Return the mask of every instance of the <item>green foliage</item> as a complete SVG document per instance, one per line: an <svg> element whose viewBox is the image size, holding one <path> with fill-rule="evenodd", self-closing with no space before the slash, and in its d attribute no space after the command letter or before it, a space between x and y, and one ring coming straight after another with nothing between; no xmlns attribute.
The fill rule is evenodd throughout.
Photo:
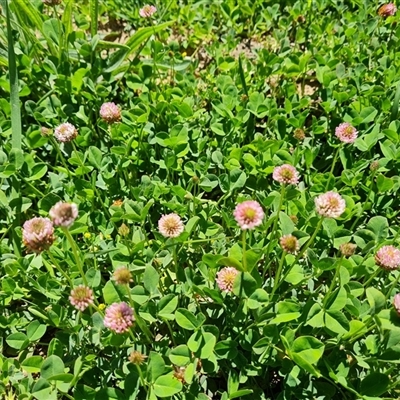
<svg viewBox="0 0 400 400"><path fill-rule="evenodd" d="M399 14L385 18L377 15L377 1L334 2L325 0L280 2L260 1L158 1L156 13L148 19L138 16L143 3L118 0L65 0L51 7L40 0L0 0L3 16L0 32L0 233L1 313L0 398L48 400L219 399L398 399L400 391L400 302L397 294L400 274L395 252L388 257L395 265L386 265L377 252L384 246L399 246L400 132ZM22 224L34 217L49 217L51 208L60 201L78 204L79 214L70 227L55 227L51 249L32 252ZM265 214L260 226L241 232L232 211L245 200L257 200ZM340 193L347 208L336 218L318 215L314 198L328 191ZM104 319L114 303L126 303L132 315L133 324L119 334ZM271 177L276 166L292 164L300 174L299 183L282 186ZM169 238L158 224L162 215L179 214L184 226ZM83 284L93 293L93 302L78 310L69 297ZM73 124L79 132L74 141L61 143L53 133L64 121ZM359 133L354 143L342 143L334 131L342 122L349 122ZM100 115L102 103L115 102L122 112L112 124ZM281 238L293 234L299 247L289 249ZM357 246L346 254L344 245L350 242ZM120 267L130 271L121 282Z"/></svg>

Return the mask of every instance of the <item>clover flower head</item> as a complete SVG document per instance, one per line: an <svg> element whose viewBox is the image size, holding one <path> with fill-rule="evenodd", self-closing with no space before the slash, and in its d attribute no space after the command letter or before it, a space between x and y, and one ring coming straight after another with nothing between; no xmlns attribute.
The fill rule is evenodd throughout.
<svg viewBox="0 0 400 400"><path fill-rule="evenodd" d="M121 120L121 113L120 109L115 103L111 102L105 102L107 103L103 103L100 109L100 116L106 123L111 124L117 122Z"/></svg>
<svg viewBox="0 0 400 400"><path fill-rule="evenodd" d="M378 11L378 14L383 17L387 17L395 15L396 11L397 13L397 8L394 3L388 3L381 6Z"/></svg>
<svg viewBox="0 0 400 400"><path fill-rule="evenodd" d="M107 308L105 313L104 322L104 326L108 328L116 333L123 333L128 332L134 321L134 317L132 308L125 302L118 303L114 303Z"/></svg>
<svg viewBox="0 0 400 400"><path fill-rule="evenodd" d="M237 205L233 213L235 219L242 230L253 229L258 226L261 225L264 217L264 212L261 206L257 201L252 200L248 200L238 204Z"/></svg>
<svg viewBox="0 0 400 400"><path fill-rule="evenodd" d="M50 209L49 214L55 225L68 228L72 225L78 216L78 208L76 204L74 203L63 202L61 201L57 203Z"/></svg>
<svg viewBox="0 0 400 400"><path fill-rule="evenodd" d="M239 271L232 267L225 267L217 273L217 277L216 281L219 288L223 291L227 292L231 292L233 289L233 284L236 277L239 272Z"/></svg>
<svg viewBox="0 0 400 400"><path fill-rule="evenodd" d="M22 232L22 236L23 242L27 248L36 253L39 253L50 248L53 243L55 239L54 234L54 229L53 224L49 218L36 217L26 221L23 226Z"/></svg>
<svg viewBox="0 0 400 400"><path fill-rule="evenodd" d="M143 18L149 18L151 17L156 13L157 9L155 6L146 4L143 8L142 7L139 11L139 15Z"/></svg>
<svg viewBox="0 0 400 400"><path fill-rule="evenodd" d="M174 238L179 236L184 230L184 225L181 219L178 214L173 213L162 216L158 222L158 227L161 234L165 237Z"/></svg>
<svg viewBox="0 0 400 400"><path fill-rule="evenodd" d="M341 142L346 143L352 143L356 140L358 135L358 131L349 123L341 123L335 130L335 134Z"/></svg>
<svg viewBox="0 0 400 400"><path fill-rule="evenodd" d="M278 182L282 184L291 184L296 185L299 181L299 176L298 172L295 167L292 166L288 164L284 164L284 165L276 167L275 168L273 172L273 179Z"/></svg>
<svg viewBox="0 0 400 400"><path fill-rule="evenodd" d="M300 141L304 140L306 136L304 130L300 128L296 128L293 135L295 139L299 140Z"/></svg>
<svg viewBox="0 0 400 400"><path fill-rule="evenodd" d="M280 244L283 250L288 253L291 254L296 254L298 251L300 247L298 240L294 235L288 234L289 235L285 235L280 238Z"/></svg>
<svg viewBox="0 0 400 400"><path fill-rule="evenodd" d="M78 310L82 312L90 305L93 304L94 298L92 289L84 285L79 285L73 289L69 297L70 303Z"/></svg>
<svg viewBox="0 0 400 400"><path fill-rule="evenodd" d="M138 351L132 351L129 356L129 360L132 364L137 365L141 365L146 360L147 356Z"/></svg>
<svg viewBox="0 0 400 400"><path fill-rule="evenodd" d="M132 275L129 269L125 266L121 266L114 271L113 275L113 279L117 284L124 285L129 285L130 282L133 282Z"/></svg>
<svg viewBox="0 0 400 400"><path fill-rule="evenodd" d="M385 269L390 270L394 270L399 268L400 264L400 250L395 247L391 245L387 245L380 248L377 252L375 256L375 261L377 265Z"/></svg>
<svg viewBox="0 0 400 400"><path fill-rule="evenodd" d="M78 134L78 132L74 125L70 123L63 123L54 129L54 135L59 142L61 142L65 143L70 142L76 138Z"/></svg>
<svg viewBox="0 0 400 400"><path fill-rule="evenodd" d="M344 243L340 245L340 250L341 254L345 257L350 257L354 254L357 247L357 245L353 243L347 242L349 243Z"/></svg>
<svg viewBox="0 0 400 400"><path fill-rule="evenodd" d="M339 218L345 210L346 206L345 200L337 193L331 191L326 193L322 194L316 198L315 197L315 202L316 210L318 214L324 217L333 218Z"/></svg>

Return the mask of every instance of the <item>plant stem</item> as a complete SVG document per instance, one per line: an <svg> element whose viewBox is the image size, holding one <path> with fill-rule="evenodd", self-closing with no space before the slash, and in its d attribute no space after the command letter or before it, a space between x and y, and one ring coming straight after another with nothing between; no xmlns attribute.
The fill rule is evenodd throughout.
<svg viewBox="0 0 400 400"><path fill-rule="evenodd" d="M327 183L325 189L326 192L328 190L331 178L331 177L333 174L334 168L341 148L341 146L339 146L336 151L334 157L330 171Z"/></svg>
<svg viewBox="0 0 400 400"><path fill-rule="evenodd" d="M265 257L268 261L269 259L270 251L275 238L277 237L277 226L279 219L280 212L282 208L284 199L286 186L282 184L280 195L280 199L279 204L273 224L269 243L267 249ZM265 266L263 272L263 278L264 280L267 270L269 271L271 263L270 260Z"/></svg>
<svg viewBox="0 0 400 400"><path fill-rule="evenodd" d="M339 275L342 262L343 258L343 254L340 258L336 267L335 274L331 282L331 284L326 294L325 295L323 302L323 308L325 308L327 301L330 296L335 285L336 280Z"/></svg>
<svg viewBox="0 0 400 400"><path fill-rule="evenodd" d="M148 389L144 379L143 373L139 365L136 365L136 369L137 368L141 383L147 393Z"/></svg>
<svg viewBox="0 0 400 400"><path fill-rule="evenodd" d="M400 277L400 272L398 272L398 274L395 280L394 280L387 293L386 292L385 300L389 300L387 299L389 298L392 291L396 286L399 281Z"/></svg>
<svg viewBox="0 0 400 400"><path fill-rule="evenodd" d="M312 244L314 241L316 236L322 225L324 218L325 217L321 217L315 229L313 234L310 239L303 247L299 253L296 257L296 258L292 265L289 267L282 280L282 282L285 280L293 267L303 255L306 251Z"/></svg>
<svg viewBox="0 0 400 400"><path fill-rule="evenodd" d="M379 266L377 269L363 285L365 287L367 287L381 272L382 270Z"/></svg>
<svg viewBox="0 0 400 400"><path fill-rule="evenodd" d="M76 263L77 266L82 277L84 284L87 285L87 280L85 275L84 272L80 257L78 253L78 248L75 241L72 236L68 229L69 228L63 228L63 231L67 238L68 242L69 242L73 252Z"/></svg>
<svg viewBox="0 0 400 400"><path fill-rule="evenodd" d="M171 340L174 346L176 346L176 342L174 337L172 328L168 320L164 319L165 322L169 330L171 338Z"/></svg>
<svg viewBox="0 0 400 400"><path fill-rule="evenodd" d="M247 271L247 263L245 254L246 252L246 230L243 230L242 233L242 262L244 271Z"/></svg>
<svg viewBox="0 0 400 400"><path fill-rule="evenodd" d="M360 214L356 219L352 225L350 229L350 231L353 231L357 223L360 219L365 211L368 204L368 200L370 196L373 189L373 185L374 181L373 180L376 173L376 170L373 170L371 176L371 184L367 195L366 200L363 205L362 210Z"/></svg>
<svg viewBox="0 0 400 400"><path fill-rule="evenodd" d="M53 148L55 148L57 153L59 156L63 165L67 172L69 179L72 179L72 175L70 169L67 165L64 157L61 151L57 142L51 137L50 136L50 140L53 146Z"/></svg>
<svg viewBox="0 0 400 400"><path fill-rule="evenodd" d="M143 320L142 319L137 313L135 309L133 300L131 294L130 288L128 284L127 287L126 285L130 305L133 311L135 319L138 325L142 331L145 335L149 342L150 344L153 341L151 333L148 329L146 325L143 324Z"/></svg>
<svg viewBox="0 0 400 400"><path fill-rule="evenodd" d="M278 283L281 275L284 263L285 258L287 253L286 251L283 251L278 268L277 272L275 276L275 280L273 289L271 293L271 296L274 295L274 294L278 287Z"/></svg>
<svg viewBox="0 0 400 400"><path fill-rule="evenodd" d="M178 265L177 250L177 246L176 243L172 250L173 252L173 259L175 270L176 280L178 283Z"/></svg>
<svg viewBox="0 0 400 400"><path fill-rule="evenodd" d="M67 280L71 288L73 288L73 283L71 279L66 273L59 265L57 261L50 251L48 251L47 254L50 259L57 269Z"/></svg>

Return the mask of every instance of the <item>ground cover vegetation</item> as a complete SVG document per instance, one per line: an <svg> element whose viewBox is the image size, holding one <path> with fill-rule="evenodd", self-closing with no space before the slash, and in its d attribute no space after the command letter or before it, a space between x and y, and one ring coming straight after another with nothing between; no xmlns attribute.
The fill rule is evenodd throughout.
<svg viewBox="0 0 400 400"><path fill-rule="evenodd" d="M137 1L107 0L1 0L0 53L0 331L0 398L36 400L231 399L395 399L400 394L400 254L399 187L400 16L394 4L367 0L249 1L173 0L147 4Z"/></svg>

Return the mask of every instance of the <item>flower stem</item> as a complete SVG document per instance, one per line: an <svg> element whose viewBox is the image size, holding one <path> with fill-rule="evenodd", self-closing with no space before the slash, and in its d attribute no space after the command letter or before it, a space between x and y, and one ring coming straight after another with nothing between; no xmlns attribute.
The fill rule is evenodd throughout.
<svg viewBox="0 0 400 400"><path fill-rule="evenodd" d="M147 393L148 389L144 379L143 373L139 365L136 365L136 369L137 368L141 383Z"/></svg>
<svg viewBox="0 0 400 400"><path fill-rule="evenodd" d="M151 333L145 324L143 320L137 313L135 309L133 300L131 294L130 288L128 284L126 287L131 308L132 308L134 315L136 321L142 331L145 335L149 342L150 343L152 343L153 339Z"/></svg>
<svg viewBox="0 0 400 400"><path fill-rule="evenodd" d="M286 251L283 251L278 268L277 272L275 276L275 280L273 289L271 293L271 296L274 295L275 291L277 290L279 281L282 271L284 263L285 258L287 253Z"/></svg>
<svg viewBox="0 0 400 400"><path fill-rule="evenodd" d="M177 245L175 245L172 250L173 250L173 260L175 269L176 281L179 282L178 277L178 264L177 249Z"/></svg>
<svg viewBox="0 0 400 400"><path fill-rule="evenodd" d="M59 145L51 136L50 138L51 143L52 141L53 148L55 148L57 153L59 156L63 165L66 170L69 179L72 179L72 175L69 167L67 166L66 161L59 147Z"/></svg>
<svg viewBox="0 0 400 400"><path fill-rule="evenodd" d="M334 157L330 171L327 183L325 189L326 192L328 190L331 179L331 177L333 174L334 168L341 148L341 146L339 146L336 151Z"/></svg>
<svg viewBox="0 0 400 400"><path fill-rule="evenodd" d="M364 203L360 214L356 219L352 225L350 229L350 231L353 231L356 226L357 222L359 221L367 207L369 198L373 189L373 185L374 181L373 180L376 173L376 170L374 170L371 175L371 184L367 195L366 200Z"/></svg>
<svg viewBox="0 0 400 400"><path fill-rule="evenodd" d="M73 283L71 279L59 265L57 261L53 255L52 255L50 251L48 251L47 254L50 259L60 273L65 277L69 284L72 289L73 287Z"/></svg>
<svg viewBox="0 0 400 400"><path fill-rule="evenodd" d="M379 266L377 269L363 285L365 287L367 287L381 272L382 270Z"/></svg>
<svg viewBox="0 0 400 400"><path fill-rule="evenodd" d="M173 332L171 325L168 320L164 319L164 321L166 324L169 330L171 338L171 340L174 346L176 346L176 342L174 337Z"/></svg>
<svg viewBox="0 0 400 400"><path fill-rule="evenodd" d="M283 184L281 188L280 196L280 200L279 204L273 224L269 243L267 249L265 258L268 260L270 259L269 254L270 256L271 247L274 241L274 240L277 236L277 226L279 219L280 212L282 208L284 199L286 186ZM271 263L270 260L267 264L266 262L263 272L263 278L264 280L267 270L269 271Z"/></svg>
<svg viewBox="0 0 400 400"><path fill-rule="evenodd" d="M396 286L397 285L400 278L400 272L398 272L398 274L395 280L394 280L387 293L386 292L385 300L389 300L387 299L389 298L392 291Z"/></svg>
<svg viewBox="0 0 400 400"><path fill-rule="evenodd" d="M340 272L340 268L342 263L343 258L343 254L340 258L336 267L335 274L331 282L331 284L326 294L325 295L323 302L323 308L325 308L327 301L329 298L332 292L336 282L336 280L338 277Z"/></svg>
<svg viewBox="0 0 400 400"><path fill-rule="evenodd" d="M77 267L82 277L84 284L87 285L87 281L83 268L80 257L78 253L78 248L75 241L67 228L63 228L63 232L64 232L71 247L73 252Z"/></svg>
<svg viewBox="0 0 400 400"><path fill-rule="evenodd" d="M282 282L285 280L293 267L303 255L306 251L313 243L317 234L321 227L324 219L324 217L321 217L315 229L313 234L310 239L303 247L299 253L296 257L295 261L293 263L288 269L285 274L282 280Z"/></svg>
<svg viewBox="0 0 400 400"><path fill-rule="evenodd" d="M245 254L246 252L246 230L243 230L242 233L242 263L244 271L247 271L247 263Z"/></svg>

